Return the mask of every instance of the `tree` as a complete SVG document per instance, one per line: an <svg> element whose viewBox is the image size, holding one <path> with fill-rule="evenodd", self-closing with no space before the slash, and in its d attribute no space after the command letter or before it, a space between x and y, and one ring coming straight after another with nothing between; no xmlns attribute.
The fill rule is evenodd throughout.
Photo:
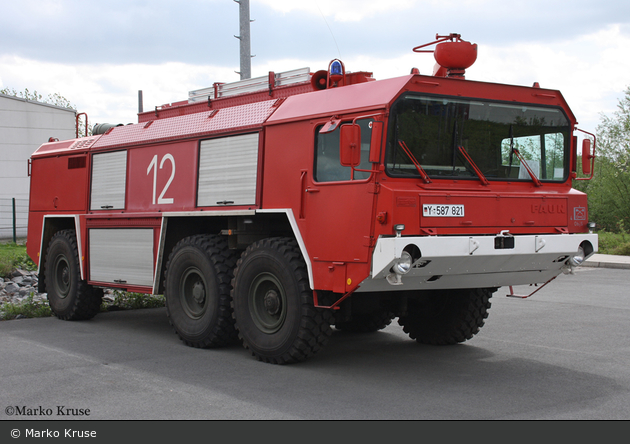
<svg viewBox="0 0 630 444"><path fill-rule="evenodd" d="M624 97L619 100L617 111L611 116L602 115L602 119L596 130L597 140L597 156L594 173L594 178L589 182L582 182L577 188L588 193L590 220L596 222L598 227L610 232L622 230L630 227L630 86L624 91Z"/></svg>
<svg viewBox="0 0 630 444"><path fill-rule="evenodd" d="M43 98L43 96L36 91L30 92L27 87L23 92L19 92L12 88L5 88L0 90L0 93L7 95L23 98L30 101L36 101L41 103L45 103L57 106L76 110L76 108L69 100L57 93L49 94L47 98Z"/></svg>

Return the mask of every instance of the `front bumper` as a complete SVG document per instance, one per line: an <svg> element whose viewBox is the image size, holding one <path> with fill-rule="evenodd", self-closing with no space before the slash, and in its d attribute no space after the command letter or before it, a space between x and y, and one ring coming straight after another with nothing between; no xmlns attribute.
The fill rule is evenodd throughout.
<svg viewBox="0 0 630 444"><path fill-rule="evenodd" d="M514 248L495 248L495 238L513 236L473 236L383 237L379 238L373 252L371 276L364 280L357 290L358 292L468 288L485 288L528 284L543 283L569 269L568 259L576 253L582 244L587 258L598 251L598 239L596 234L549 234L547 235L514 235ZM420 251L420 257L416 257L410 271L406 274L397 276L392 274L391 269L403 251Z"/></svg>

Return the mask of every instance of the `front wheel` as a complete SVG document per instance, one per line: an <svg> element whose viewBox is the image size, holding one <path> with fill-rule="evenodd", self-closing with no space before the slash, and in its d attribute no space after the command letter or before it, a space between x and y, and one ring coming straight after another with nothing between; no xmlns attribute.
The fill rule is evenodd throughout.
<svg viewBox="0 0 630 444"><path fill-rule="evenodd" d="M58 232L52 237L47 250L44 271L45 285L50 308L59 319L66 320L83 320L93 318L100 310L103 293L102 289L93 288L81 279L76 234L75 230L63 230Z"/></svg>
<svg viewBox="0 0 630 444"><path fill-rule="evenodd" d="M285 364L305 360L320 350L327 342L332 332L330 325L333 321L332 314L328 310L316 309L313 303L313 293L309 287L306 266L296 242L288 238L269 238L257 242L249 246L238 261L233 282L232 298L236 325L244 346L259 360L270 363Z"/></svg>
<svg viewBox="0 0 630 444"><path fill-rule="evenodd" d="M495 289L473 289L430 291L408 301L407 311L404 316L399 317L399 323L410 337L420 343L434 345L449 345L463 342L470 339L479 332L484 323L491 305L490 299Z"/></svg>

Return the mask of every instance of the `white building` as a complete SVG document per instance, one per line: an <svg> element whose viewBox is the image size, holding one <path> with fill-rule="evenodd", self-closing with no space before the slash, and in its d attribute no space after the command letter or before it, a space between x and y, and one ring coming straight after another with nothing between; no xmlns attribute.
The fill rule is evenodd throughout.
<svg viewBox="0 0 630 444"><path fill-rule="evenodd" d="M30 178L28 176L28 160L33 152L42 144L48 141L51 137L62 140L75 138L76 131L75 126L76 112L75 110L27 100L17 97L0 94L0 238L10 238L13 234L13 198L16 198L17 222L17 236L22 237L26 236L26 223L27 219Z"/></svg>

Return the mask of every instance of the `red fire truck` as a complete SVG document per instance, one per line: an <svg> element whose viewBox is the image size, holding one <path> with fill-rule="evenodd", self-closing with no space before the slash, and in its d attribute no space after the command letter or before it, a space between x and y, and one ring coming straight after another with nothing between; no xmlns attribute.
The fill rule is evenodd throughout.
<svg viewBox="0 0 630 444"><path fill-rule="evenodd" d="M597 235L589 233L586 195L572 188L572 181L591 177L595 148L588 136L581 147L582 169L578 179L578 131L576 119L558 90L465 80L464 73L477 57L477 46L452 33L413 50L434 52L437 63L433 75L422 75L414 67L409 75L376 81L370 72L349 72L338 58L327 69L313 73L307 68L191 91L187 100L139 113L136 125L96 125L92 136L43 144L28 161L31 180L27 251L40 268L40 291L46 291L52 311L63 320L88 319L98 314L104 287L165 296L168 319L183 343L196 347L219 347L238 340L260 361L282 364L305 360L323 348L333 330L378 331L397 318L404 331L418 342L437 345L459 343L472 338L484 324L493 292L502 287L530 284L546 284L562 272L568 273L597 250Z"/></svg>

